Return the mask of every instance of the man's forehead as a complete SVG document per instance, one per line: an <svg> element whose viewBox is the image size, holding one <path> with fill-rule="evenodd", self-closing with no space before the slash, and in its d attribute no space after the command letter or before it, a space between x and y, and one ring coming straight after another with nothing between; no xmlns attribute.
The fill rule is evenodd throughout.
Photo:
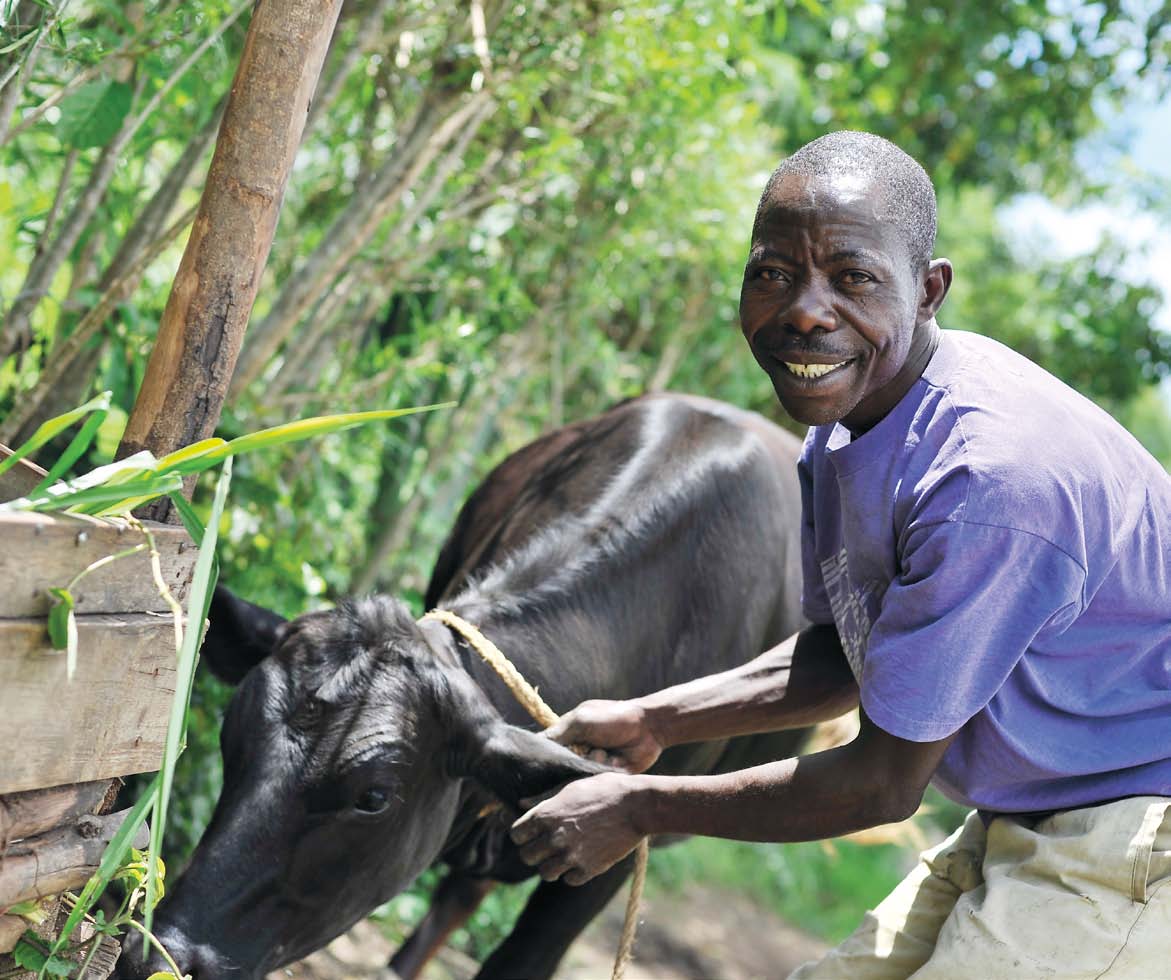
<svg viewBox="0 0 1171 980"><path fill-rule="evenodd" d="M837 248L852 243L889 252L902 249L905 243L886 213L884 191L871 179L850 171L839 176L811 178L805 175L787 175L770 188L760 207L753 232L753 248L775 239L813 233L824 244Z"/></svg>
<svg viewBox="0 0 1171 980"><path fill-rule="evenodd" d="M760 207L761 218L790 215L833 217L842 216L881 224L885 201L885 190L876 179L854 170L845 170L825 175L787 174L769 187Z"/></svg>

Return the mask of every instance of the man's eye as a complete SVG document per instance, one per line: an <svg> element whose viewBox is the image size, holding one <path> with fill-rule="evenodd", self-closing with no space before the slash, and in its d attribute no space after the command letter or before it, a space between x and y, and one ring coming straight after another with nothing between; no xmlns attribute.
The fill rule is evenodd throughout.
<svg viewBox="0 0 1171 980"><path fill-rule="evenodd" d="M784 282L788 281L787 276L779 269L768 267L763 267L755 270L753 274L753 278L766 280L772 282Z"/></svg>
<svg viewBox="0 0 1171 980"><path fill-rule="evenodd" d="M847 270L841 277L842 281L851 285L859 285L873 281L873 277L867 273L859 270Z"/></svg>

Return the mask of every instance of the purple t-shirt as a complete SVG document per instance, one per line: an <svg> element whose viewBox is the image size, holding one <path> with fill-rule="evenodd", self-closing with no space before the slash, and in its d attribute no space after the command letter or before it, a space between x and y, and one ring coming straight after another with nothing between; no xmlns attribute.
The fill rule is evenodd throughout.
<svg viewBox="0 0 1171 980"><path fill-rule="evenodd" d="M1015 812L1065 808L1132 795L1171 795L1171 476L1111 416L1040 368L992 339L946 330L923 377L879 424L855 440L841 424L811 428L799 466L803 497L804 612L813 623L835 623L861 690L861 704L874 723L894 736L930 742L958 731L933 782L954 800L989 811Z"/></svg>

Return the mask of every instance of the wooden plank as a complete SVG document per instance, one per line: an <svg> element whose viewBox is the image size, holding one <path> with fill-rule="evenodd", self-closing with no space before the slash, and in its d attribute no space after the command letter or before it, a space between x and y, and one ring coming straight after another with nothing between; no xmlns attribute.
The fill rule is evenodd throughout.
<svg viewBox="0 0 1171 980"><path fill-rule="evenodd" d="M10 469L0 476L0 501L10 501L27 495L48 475L45 470L27 458L19 461ZM14 453L10 448L0 443L0 459L5 459Z"/></svg>
<svg viewBox="0 0 1171 980"><path fill-rule="evenodd" d="M105 848L132 811L128 809L108 816L84 816L77 824L57 829L22 842L9 849L0 865L0 909L5 909L19 902L40 898L83 886L97 869ZM148 843L148 829L143 823L134 839L134 847L145 848Z"/></svg>
<svg viewBox="0 0 1171 980"><path fill-rule="evenodd" d="M65 587L81 571L103 557L124 551L145 541L141 532L124 523L61 515L0 514L0 584L0 618L46 616L51 603L48 588ZM99 613L169 612L169 608L154 582L149 554L145 551L114 561L86 575L73 590L78 614ZM164 581L182 604L189 592L198 548L183 529L165 525L149 525L158 547Z"/></svg>
<svg viewBox="0 0 1171 980"><path fill-rule="evenodd" d="M66 679L66 656L48 645L44 619L0 620L0 687L4 707L0 714L0 741L5 757L0 769L0 794L156 770L160 763L175 680L174 624L169 616L137 615L78 617L79 648L76 673L71 682Z"/></svg>
<svg viewBox="0 0 1171 980"><path fill-rule="evenodd" d="M79 975L78 980L107 980L113 972L122 948L118 940L110 936L105 936L98 939L99 947L91 959L88 967L85 972Z"/></svg>
<svg viewBox="0 0 1171 980"><path fill-rule="evenodd" d="M83 815L94 813L103 801L110 786L110 780L94 781L0 796L0 854L12 842L36 835L70 822Z"/></svg>

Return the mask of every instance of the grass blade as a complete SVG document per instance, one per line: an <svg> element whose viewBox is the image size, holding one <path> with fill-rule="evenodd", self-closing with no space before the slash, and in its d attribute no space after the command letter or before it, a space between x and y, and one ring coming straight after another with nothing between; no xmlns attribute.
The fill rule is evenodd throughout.
<svg viewBox="0 0 1171 980"><path fill-rule="evenodd" d="M197 546L201 546L205 532L203 524L191 503L180 493L172 493L170 498L183 523L185 528Z"/></svg>
<svg viewBox="0 0 1171 980"><path fill-rule="evenodd" d="M75 928L98 900L119 868L123 865L135 835L155 803L159 779L157 775L135 804L127 818L106 847L96 873L90 877L51 948L51 953L56 954L66 946Z"/></svg>
<svg viewBox="0 0 1171 980"><path fill-rule="evenodd" d="M182 448L163 457L158 463L157 467L160 472L164 472L174 467L187 464L191 461L202 457L222 446L228 445L224 439L217 437L212 437Z"/></svg>
<svg viewBox="0 0 1171 980"><path fill-rule="evenodd" d="M106 391L81 406L46 421L35 431L32 437L14 451L12 455L0 462L0 476L19 461L38 449L82 418L95 411L108 411L112 392Z"/></svg>
<svg viewBox="0 0 1171 980"><path fill-rule="evenodd" d="M255 449L268 448L377 421L386 420L418 413L453 407L456 402L448 402L434 405L323 416L287 423L242 436L189 458L183 458L169 464L164 468L160 460L159 472L175 472L185 475L200 472L232 456Z"/></svg>
<svg viewBox="0 0 1171 980"><path fill-rule="evenodd" d="M148 859L147 891L144 912L144 927L151 930L157 887L156 868L166 822L167 808L176 763L186 722L198 650L202 637L202 624L214 584L216 538L231 478L231 459L226 459L219 478L196 565L191 589L188 599L188 621L178 659L175 695L168 725L162 765L159 775Z"/></svg>
<svg viewBox="0 0 1171 980"><path fill-rule="evenodd" d="M0 505L0 511L61 511L68 510L88 514L105 514L122 512L160 495L176 492L182 488L182 478L177 473L138 479L114 485L102 485L80 489L68 484L59 484L36 496L22 498Z"/></svg>
<svg viewBox="0 0 1171 980"><path fill-rule="evenodd" d="M108 415L108 410L100 409L93 412L42 481L34 490L34 494L41 492L56 482L90 446L99 428Z"/></svg>

